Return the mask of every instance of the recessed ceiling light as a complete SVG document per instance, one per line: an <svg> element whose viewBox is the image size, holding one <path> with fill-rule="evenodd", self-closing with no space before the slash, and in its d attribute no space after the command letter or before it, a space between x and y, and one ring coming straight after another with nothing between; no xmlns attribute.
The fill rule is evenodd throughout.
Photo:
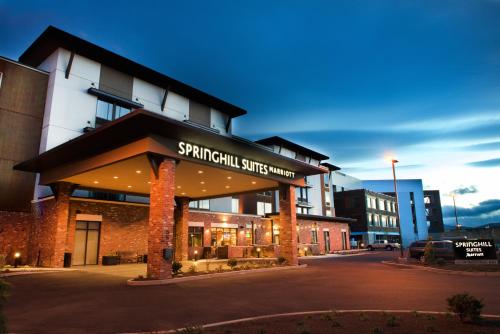
<svg viewBox="0 0 500 334"><path fill-rule="evenodd" d="M231 187L228 185L225 186L226 190L227 189Z"/></svg>
<svg viewBox="0 0 500 334"><path fill-rule="evenodd" d="M116 176L113 176L114 179L118 179L120 177Z"/></svg>
<svg viewBox="0 0 500 334"><path fill-rule="evenodd" d="M202 192L206 192L206 189L202 189Z"/></svg>
<svg viewBox="0 0 500 334"><path fill-rule="evenodd" d="M250 183L255 184L256 184L256 181L253 181Z"/></svg>
<svg viewBox="0 0 500 334"><path fill-rule="evenodd" d="M201 185L205 184L205 181L201 181L200 184L203 184Z"/></svg>
<svg viewBox="0 0 500 334"><path fill-rule="evenodd" d="M229 180L232 179L232 176L227 176L228 181Z"/></svg>
<svg viewBox="0 0 500 334"><path fill-rule="evenodd" d="M149 184L151 184L151 181L146 182Z"/></svg>
<svg viewBox="0 0 500 334"><path fill-rule="evenodd" d="M97 184L100 182L96 180L92 183Z"/></svg>
<svg viewBox="0 0 500 334"><path fill-rule="evenodd" d="M198 174L203 174L203 171L202 170L198 170Z"/></svg>
<svg viewBox="0 0 500 334"><path fill-rule="evenodd" d="M135 171L137 174L141 174L143 172L141 170L137 170Z"/></svg>
<svg viewBox="0 0 500 334"><path fill-rule="evenodd" d="M183 192L182 191L181 195L185 195L187 193Z"/></svg>
<svg viewBox="0 0 500 334"><path fill-rule="evenodd" d="M126 186L129 188L132 188L132 186L130 185Z"/></svg>
<svg viewBox="0 0 500 334"><path fill-rule="evenodd" d="M177 189L181 189L181 186L179 185L178 184Z"/></svg>

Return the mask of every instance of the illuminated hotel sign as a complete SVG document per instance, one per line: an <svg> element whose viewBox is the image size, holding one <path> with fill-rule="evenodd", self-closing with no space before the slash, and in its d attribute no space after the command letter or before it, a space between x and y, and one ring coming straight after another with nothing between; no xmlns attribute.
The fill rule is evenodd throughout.
<svg viewBox="0 0 500 334"><path fill-rule="evenodd" d="M188 157L210 162L221 165L230 167L263 175L267 175L271 174L293 179L295 175L295 172L277 167L264 163L253 160L240 157L229 153L223 152L198 145L181 141L178 144L178 154Z"/></svg>
<svg viewBox="0 0 500 334"><path fill-rule="evenodd" d="M483 239L478 240L462 240L454 241L453 245L455 256L455 263L473 263L490 264L494 264L498 263L497 259L496 250L495 244L493 240Z"/></svg>

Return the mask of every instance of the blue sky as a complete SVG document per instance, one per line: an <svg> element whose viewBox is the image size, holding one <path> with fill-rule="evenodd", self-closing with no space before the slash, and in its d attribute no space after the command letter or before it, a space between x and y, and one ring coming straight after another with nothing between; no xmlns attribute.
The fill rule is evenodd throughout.
<svg viewBox="0 0 500 334"><path fill-rule="evenodd" d="M346 172L361 178L391 178L391 173L383 155L394 154L401 162L397 174L403 178L422 178L426 188L440 189L447 222L452 223L449 192L461 188L475 189L457 196L461 222L468 225L500 221L500 1L487 0L449 1L354 1L180 1L132 2L10 1L0 0L0 54L15 59L50 24L56 26L242 107L250 113L236 121L236 134L255 139L277 134L325 153Z"/></svg>

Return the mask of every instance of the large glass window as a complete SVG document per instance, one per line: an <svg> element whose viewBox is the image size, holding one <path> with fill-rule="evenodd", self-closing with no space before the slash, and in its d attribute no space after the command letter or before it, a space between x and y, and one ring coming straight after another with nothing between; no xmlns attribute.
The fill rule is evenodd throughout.
<svg viewBox="0 0 500 334"><path fill-rule="evenodd" d="M196 201L192 201L189 203L189 207L192 208L205 210L209 210L210 208L210 204L209 200L200 200Z"/></svg>
<svg viewBox="0 0 500 334"><path fill-rule="evenodd" d="M271 203L263 202L257 202L257 214L260 215L264 216L265 214L273 212L272 211L272 207Z"/></svg>
<svg viewBox="0 0 500 334"><path fill-rule="evenodd" d="M318 235L316 226L314 226L311 230L311 243L313 244L317 244L318 242Z"/></svg>
<svg viewBox="0 0 500 334"><path fill-rule="evenodd" d="M379 215L375 214L373 216L374 220L373 218L374 224L375 226L379 226Z"/></svg>
<svg viewBox="0 0 500 334"><path fill-rule="evenodd" d="M239 211L239 199L237 198L232 198L231 201L231 212L234 213L238 213Z"/></svg>
<svg viewBox="0 0 500 334"><path fill-rule="evenodd" d="M189 227L188 234L189 235L188 242L188 246L191 247L203 247L203 232L204 228L202 227Z"/></svg>
<svg viewBox="0 0 500 334"><path fill-rule="evenodd" d="M112 121L125 115L132 111L131 109L98 99L97 101L95 126L98 127L110 121Z"/></svg>
<svg viewBox="0 0 500 334"><path fill-rule="evenodd" d="M236 246L237 244L237 229L231 228L211 228L211 245L214 246L225 246L227 245L232 246Z"/></svg>
<svg viewBox="0 0 500 334"><path fill-rule="evenodd" d="M385 201L380 199L379 200L379 210L385 210Z"/></svg>
<svg viewBox="0 0 500 334"><path fill-rule="evenodd" d="M371 213L367 213L367 219L368 225L372 225L373 223L372 219L372 215Z"/></svg>
<svg viewBox="0 0 500 334"><path fill-rule="evenodd" d="M245 235L246 244L247 246L252 245L255 243L254 240L255 235L254 224L253 222L249 224L246 224Z"/></svg>

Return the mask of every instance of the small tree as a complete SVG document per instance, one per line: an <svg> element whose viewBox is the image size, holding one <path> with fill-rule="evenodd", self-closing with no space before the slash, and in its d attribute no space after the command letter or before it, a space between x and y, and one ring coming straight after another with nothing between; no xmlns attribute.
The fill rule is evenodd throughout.
<svg viewBox="0 0 500 334"><path fill-rule="evenodd" d="M459 319L463 322L467 319L469 319L473 322L480 320L481 311L484 306L482 301L466 293L462 294L457 294L447 299L448 306L448 310L458 315Z"/></svg>
<svg viewBox="0 0 500 334"><path fill-rule="evenodd" d="M10 286L7 282L1 279L0 280L0 334L6 333L7 332L6 323L6 319L3 313L3 307L7 299L8 293Z"/></svg>
<svg viewBox="0 0 500 334"><path fill-rule="evenodd" d="M424 263L428 264L432 264L436 262L436 255L434 247L431 238L429 238L429 240L426 245L424 251Z"/></svg>
<svg viewBox="0 0 500 334"><path fill-rule="evenodd" d="M174 274L178 274L180 270L182 267L182 263L174 261L172 264L172 270Z"/></svg>

